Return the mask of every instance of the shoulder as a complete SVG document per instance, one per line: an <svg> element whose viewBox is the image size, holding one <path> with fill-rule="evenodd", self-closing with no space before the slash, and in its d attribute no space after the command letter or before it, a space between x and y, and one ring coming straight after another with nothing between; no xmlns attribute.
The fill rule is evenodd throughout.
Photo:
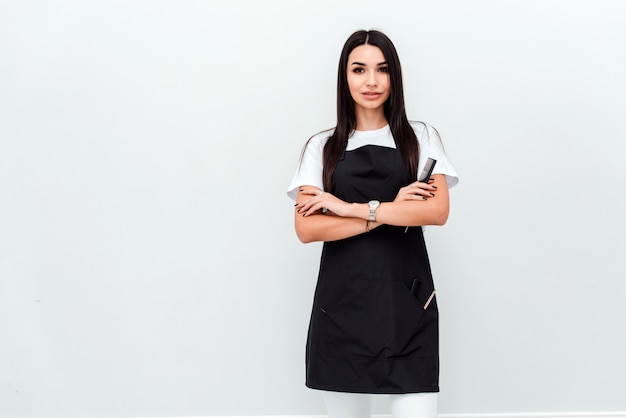
<svg viewBox="0 0 626 418"><path fill-rule="evenodd" d="M333 134L335 129L331 128L317 133L310 137L308 143L311 143L317 146L320 145L324 145Z"/></svg>
<svg viewBox="0 0 626 418"><path fill-rule="evenodd" d="M419 141L420 153L420 164L424 164L428 157L435 159L437 162L433 174L445 174L447 180L448 188L455 186L458 182L458 176L453 166L444 149L442 141L438 131L432 126L425 122L417 121L411 121L410 124L414 130Z"/></svg>
<svg viewBox="0 0 626 418"><path fill-rule="evenodd" d="M422 121L409 121L409 123L413 129L421 145L422 143L426 144L429 143L434 140L434 141L439 142L441 141L438 131L434 127L427 123Z"/></svg>
<svg viewBox="0 0 626 418"><path fill-rule="evenodd" d="M304 146L303 153L309 153L320 154L322 151L326 143L334 131L334 127L317 133L310 137L306 142Z"/></svg>
<svg viewBox="0 0 626 418"><path fill-rule="evenodd" d="M410 120L409 124L419 139L423 139L420 137L424 137L426 139L431 136L439 137L439 132L431 125L427 123L420 120Z"/></svg>

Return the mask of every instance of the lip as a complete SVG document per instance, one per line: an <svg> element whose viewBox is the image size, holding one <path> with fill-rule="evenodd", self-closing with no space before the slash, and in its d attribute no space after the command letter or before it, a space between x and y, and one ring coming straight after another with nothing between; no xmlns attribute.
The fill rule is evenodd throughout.
<svg viewBox="0 0 626 418"><path fill-rule="evenodd" d="M371 92L367 91L369 92L364 92L362 93L363 97L369 100L374 100L379 98L382 94L383 93L377 92Z"/></svg>

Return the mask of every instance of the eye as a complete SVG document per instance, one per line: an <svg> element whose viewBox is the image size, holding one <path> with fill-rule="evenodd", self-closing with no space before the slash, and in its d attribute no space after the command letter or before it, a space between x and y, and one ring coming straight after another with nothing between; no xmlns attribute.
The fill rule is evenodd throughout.
<svg viewBox="0 0 626 418"><path fill-rule="evenodd" d="M360 67L357 67L353 69L353 72L356 73L360 73L364 72L364 69Z"/></svg>
<svg viewBox="0 0 626 418"><path fill-rule="evenodd" d="M389 72L389 68L385 66L386 67L381 67L377 70L380 72L388 73Z"/></svg>

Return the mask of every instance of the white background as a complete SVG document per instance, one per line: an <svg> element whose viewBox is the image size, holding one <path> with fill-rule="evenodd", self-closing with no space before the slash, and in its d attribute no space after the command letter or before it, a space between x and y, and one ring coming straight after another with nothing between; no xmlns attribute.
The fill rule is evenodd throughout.
<svg viewBox="0 0 626 418"><path fill-rule="evenodd" d="M619 1L391 1L0 1L0 417L96 417L324 414L319 394L304 387L304 344L321 245L300 245L292 229L292 203L284 194L308 136L335 124L335 70L343 42L355 29L380 28L393 39L402 60L409 118L427 121L438 128L462 181L451 193L452 209L447 226L426 229L441 311L441 413L596 411L626 411L626 303L625 175L626 145L626 3ZM377 400L376 411L386 411L385 402Z"/></svg>

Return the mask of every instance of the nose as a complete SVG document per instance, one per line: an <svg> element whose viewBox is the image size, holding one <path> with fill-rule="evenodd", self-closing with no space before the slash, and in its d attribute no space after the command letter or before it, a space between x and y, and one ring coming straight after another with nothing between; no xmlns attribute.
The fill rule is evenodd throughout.
<svg viewBox="0 0 626 418"><path fill-rule="evenodd" d="M371 71L368 73L368 77L366 81L366 86L371 87L375 86L377 85L376 72Z"/></svg>

